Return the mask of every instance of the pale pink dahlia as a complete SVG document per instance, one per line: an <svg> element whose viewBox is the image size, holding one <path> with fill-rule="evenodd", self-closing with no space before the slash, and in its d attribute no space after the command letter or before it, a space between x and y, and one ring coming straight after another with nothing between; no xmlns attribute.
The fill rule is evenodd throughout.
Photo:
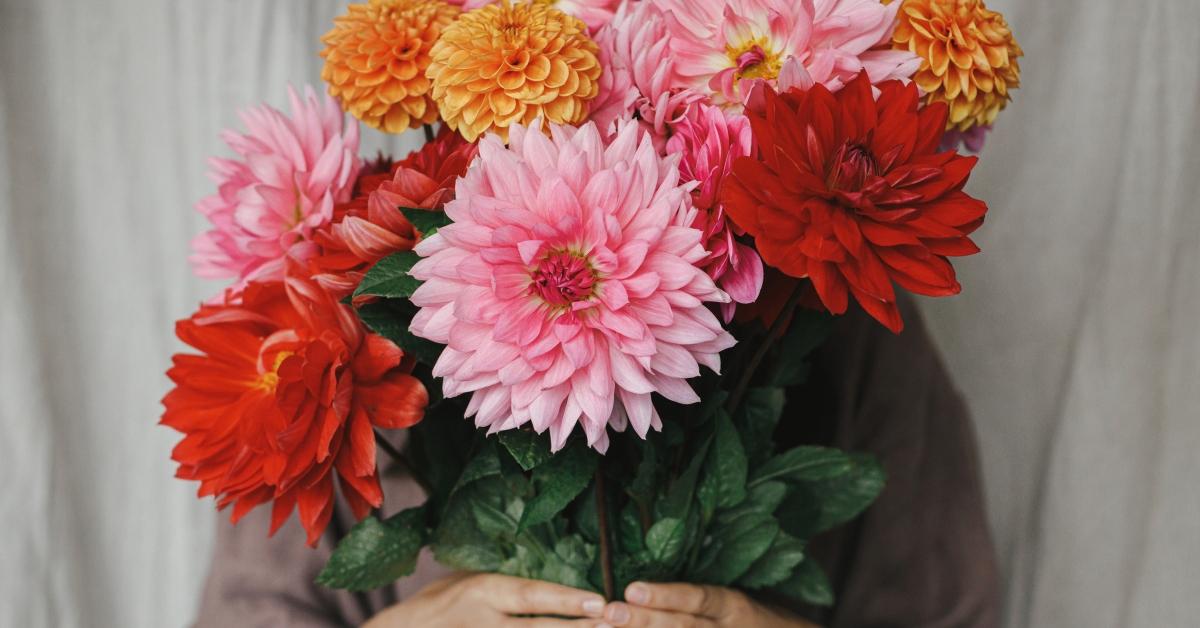
<svg viewBox="0 0 1200 628"><path fill-rule="evenodd" d="M218 192L201 200L196 208L209 219L214 228L194 239L191 261L198 276L209 278L236 278L235 290L251 280L281 279L288 250L303 258L310 247L293 247L308 240L315 230L332 220L334 204L349 199L361 163L357 154L359 137L356 123L346 124L344 113L330 96L317 97L311 87L306 87L303 100L289 87L292 117L266 105L241 112L247 134L226 130L221 136L239 157L235 159L215 158L210 161L210 175L218 185Z"/></svg>
<svg viewBox="0 0 1200 628"><path fill-rule="evenodd" d="M577 423L592 447L603 452L608 447L607 425L620 432L630 423L639 436L662 426L651 400L652 392L686 405L700 400L686 380L699 374L699 364L719 370L719 352L735 342L704 304L729 299L699 266L707 257L699 231L687 223L691 209L690 185L680 182L676 157L659 157L649 136L631 122L620 123L612 143L605 144L594 122L578 128L551 124L551 137L516 126L510 128L508 148L495 134L482 139L479 158L457 184L456 198L445 206L453 223L417 245L416 252L425 258L412 267L412 275L424 282L411 299L420 309L410 328L416 335L447 345L434 368L448 397L473 392L467 414L494 433L529 423L538 432L549 430L554 451L560 449Z"/></svg>
<svg viewBox="0 0 1200 628"><path fill-rule="evenodd" d="M621 0L530 0L550 5L567 14L578 18L584 22L593 34L611 20ZM472 10L501 0L449 0L450 4L461 6L465 10ZM512 0L514 4L519 0Z"/></svg>
<svg viewBox="0 0 1200 628"><path fill-rule="evenodd" d="M599 81L599 94L592 103L591 117L603 132L609 132L614 121L635 116L662 142L668 136L668 124L676 121L686 110L689 104L705 97L701 94L677 85L666 20L655 2L647 0L622 3L612 20L598 32L595 38L600 50L600 59L603 71Z"/></svg>
<svg viewBox="0 0 1200 628"><path fill-rule="evenodd" d="M909 79L921 63L911 52L873 48L889 45L901 2L885 5L876 0L656 0L667 15L679 84L708 93L717 104L736 107L744 102L755 82L765 82L774 86L777 79L783 79L787 86L821 83L835 92L865 69L874 84L889 79Z"/></svg>
<svg viewBox="0 0 1200 628"><path fill-rule="evenodd" d="M757 299L763 283L763 267L760 257L753 248L736 240L740 233L726 217L724 206L719 200L721 187L736 158L750 156L752 149L752 134L749 120L741 114L727 114L717 107L697 103L690 109L684 118L673 126L673 135L667 143L667 154L681 154L680 170L683 181L696 181L700 184L692 191L696 212L691 224L702 231L708 255L701 265L705 270L729 296L731 301L720 305L726 322L731 321L736 303L749 304Z"/></svg>

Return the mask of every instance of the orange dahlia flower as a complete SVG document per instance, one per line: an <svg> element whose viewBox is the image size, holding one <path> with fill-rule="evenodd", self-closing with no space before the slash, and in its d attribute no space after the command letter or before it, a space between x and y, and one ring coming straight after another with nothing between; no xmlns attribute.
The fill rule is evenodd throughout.
<svg viewBox="0 0 1200 628"><path fill-rule="evenodd" d="M590 102L598 94L598 80L601 73L597 44L588 37L586 24L544 3L510 3L504 0L466 13L446 29L431 51L432 61L426 74L433 82L433 95L445 123L471 141L488 131L494 131L507 139L507 129L512 123L530 124L539 117L547 122L578 124L586 120Z"/></svg>
<svg viewBox="0 0 1200 628"><path fill-rule="evenodd" d="M350 308L337 302L310 280L289 277L285 282L249 283L239 302L203 306L190 318L177 322L176 335L200 354L176 354L168 374L176 386L165 397L162 423L185 434L171 456L179 465L176 477L200 481L199 496L215 495L219 509L232 504L234 523L257 505L273 500L270 534L276 531L297 507L310 546L317 543L333 512L335 475L355 517L362 518L383 499L376 467L374 428L406 428L420 420L429 396L398 347L380 336L366 333Z"/></svg>
<svg viewBox="0 0 1200 628"><path fill-rule="evenodd" d="M893 38L895 48L910 50L924 60L913 79L926 94L927 102L946 102L950 108L948 128L963 131L979 126L991 125L1010 99L1010 90L1019 87L1020 70L1018 60L1023 54L1002 14L986 8L982 0L903 0Z"/></svg>
<svg viewBox="0 0 1200 628"><path fill-rule="evenodd" d="M437 120L436 106L430 97L430 83L424 74L430 62L430 50L442 32L460 13L460 9L441 0L371 0L364 4L350 4L347 14L335 18L335 26L321 38L326 47L320 54L326 60L321 77L328 83L330 94L340 100L347 111L370 126L393 134Z"/></svg>
<svg viewBox="0 0 1200 628"><path fill-rule="evenodd" d="M832 313L844 313L852 295L869 314L897 333L903 327L892 282L919 295L946 296L961 291L948 257L971 255L979 250L968 236L982 223L988 207L962 190L977 159L938 149L946 126L947 106L939 102L919 108L917 87L892 80L875 85L881 94L875 99L870 79L865 72L835 94L819 83L806 92L794 89L781 95L765 88L762 111L747 111L761 156L737 158L721 195L729 216L752 236L764 263L794 278L809 278L821 302Z"/></svg>

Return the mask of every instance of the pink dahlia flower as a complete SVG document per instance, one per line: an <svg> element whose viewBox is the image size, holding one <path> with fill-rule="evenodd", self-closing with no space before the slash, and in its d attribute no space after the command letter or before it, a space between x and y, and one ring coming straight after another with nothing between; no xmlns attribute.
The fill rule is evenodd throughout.
<svg viewBox="0 0 1200 628"><path fill-rule="evenodd" d="M495 134L483 138L478 159L456 186L456 198L444 208L454 222L418 244L415 252L424 257L410 272L424 282L411 299L420 309L410 328L416 335L447 345L434 369L448 397L472 392L467 414L494 432L529 424L540 433L549 430L553 450L559 450L578 423L591 446L603 453L608 447L608 425L618 432L631 424L639 437L662 425L650 399L653 392L684 405L700 401L686 380L699 375L699 364L718 371L721 351L735 342L704 304L729 299L699 266L707 258L700 231L690 226L691 186L680 182L676 157L659 157L650 138L632 122L619 123L615 138L607 145L593 122L579 128L551 125L552 138L516 125L510 129L508 148Z"/></svg>
<svg viewBox="0 0 1200 628"><path fill-rule="evenodd" d="M578 18L586 24L591 32L594 33L606 24L613 16L621 0L544 0L542 1L567 14ZM450 4L461 6L465 10L473 10L500 0L448 0Z"/></svg>
<svg viewBox="0 0 1200 628"><path fill-rule="evenodd" d="M819 82L835 92L865 69L874 84L889 79L909 79L918 68L921 60L907 51L890 50L890 42L901 2L884 5L877 0L657 0L668 17L676 72L679 83L711 95L715 103L735 107L743 103L754 83L765 82L775 87L777 78L785 85L807 87Z"/></svg>
<svg viewBox="0 0 1200 628"><path fill-rule="evenodd" d="M600 50L600 60L604 71L599 80L599 92L592 104L591 117L602 131L609 132L614 121L637 116L660 143L668 136L668 123L675 122L685 111L689 104L703 98L703 94L675 85L674 61L669 49L669 34L666 20L654 1L643 0L622 3L609 23L597 33L596 40Z"/></svg>
<svg viewBox="0 0 1200 628"><path fill-rule="evenodd" d="M692 107L684 118L673 126L673 135L667 143L667 154L681 154L680 170L683 181L696 181L700 184L692 191L696 212L691 224L702 231L708 255L701 265L705 270L730 297L731 301L720 305L726 323L731 320L737 303L748 304L757 300L763 281L763 267L760 257L753 248L736 240L736 227L726 219L724 205L719 201L721 186L735 158L750 156L752 149L752 132L748 118L739 114L727 114L717 107L699 104Z"/></svg>
<svg viewBox="0 0 1200 628"><path fill-rule="evenodd" d="M985 144L988 133L993 129L991 125L974 126L964 132L952 128L947 130L941 142L939 151L955 150L962 150L970 153L977 154L981 152Z"/></svg>
<svg viewBox="0 0 1200 628"><path fill-rule="evenodd" d="M292 117L266 105L245 111L240 116L248 132L244 135L227 129L221 136L239 157L235 159L215 158L210 161L212 177L218 185L218 192L201 200L196 208L209 219L214 228L194 239L192 262L198 276L209 278L236 278L235 290L252 280L282 279L286 256L290 251L300 258L308 256L310 246L296 247L297 243L307 242L314 231L330 222L335 203L348 200L361 163L356 154L359 140L357 124L346 124L344 113L330 96L318 98L311 87L306 87L303 100L289 87Z"/></svg>

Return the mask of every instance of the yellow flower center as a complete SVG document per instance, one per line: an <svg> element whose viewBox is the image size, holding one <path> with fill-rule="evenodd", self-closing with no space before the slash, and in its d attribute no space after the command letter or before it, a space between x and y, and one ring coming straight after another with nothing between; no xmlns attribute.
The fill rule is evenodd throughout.
<svg viewBox="0 0 1200 628"><path fill-rule="evenodd" d="M731 63L737 68L737 77L744 79L757 79L774 80L778 75L782 66L782 60L777 52L770 47L770 43L766 37L758 37L746 41L738 45L726 45L726 51Z"/></svg>
<svg viewBox="0 0 1200 628"><path fill-rule="evenodd" d="M286 359L294 354L294 351L281 351L276 354L272 368L269 372L261 374L256 384L257 387L264 390L273 392L277 387L279 379L278 370L281 365Z"/></svg>

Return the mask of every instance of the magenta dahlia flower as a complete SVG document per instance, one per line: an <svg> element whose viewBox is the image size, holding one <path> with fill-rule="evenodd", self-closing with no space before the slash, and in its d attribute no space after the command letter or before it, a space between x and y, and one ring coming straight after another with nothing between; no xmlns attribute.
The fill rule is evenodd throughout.
<svg viewBox="0 0 1200 628"><path fill-rule="evenodd" d="M719 352L735 343L704 303L722 303L729 299L700 267L707 258L700 231L690 226L691 186L680 181L677 156L659 157L650 138L633 122L620 122L612 142L605 144L594 122L578 128L551 124L552 137L518 126L510 127L508 148L498 136L488 135L480 143L480 156L456 186L456 197L444 209L453 222L415 247L423 258L410 273L424 282L411 299L420 309L410 328L414 334L447 345L432 372L442 378L445 396L472 393L467 415L494 432L529 424L539 433L549 430L553 450L560 449L578 423L591 446L602 452L608 448L607 426L621 432L630 424L640 437L662 425L650 398L654 392L683 405L700 401L686 380L699 375L699 364L719 370Z"/></svg>
<svg viewBox="0 0 1200 628"><path fill-rule="evenodd" d="M594 120L602 132L609 132L614 121L636 115L661 145L668 135L668 124L674 122L685 113L689 104L703 98L702 94L677 85L673 58L669 50L670 39L666 20L655 2L644 0L622 3L609 23L597 33L595 38L600 50L600 60L604 71L599 80L599 92L592 104L590 119Z"/></svg>
<svg viewBox="0 0 1200 628"><path fill-rule="evenodd" d="M681 154L680 170L683 181L696 181L700 184L692 191L696 211L692 225L702 231L708 255L701 265L705 270L729 296L732 301L720 305L726 323L731 320L737 303L748 304L756 300L762 287L764 272L760 257L753 248L735 239L741 232L726 218L724 206L720 201L721 187L736 158L750 156L752 149L752 133L749 120L741 114L727 114L715 106L696 104L690 108L685 116L672 127L673 134L667 144L667 154Z"/></svg>
<svg viewBox="0 0 1200 628"><path fill-rule="evenodd" d="M309 247L295 245L307 242L315 230L330 223L335 203L349 200L361 162L356 155L359 139L356 123L346 123L344 114L332 97L317 97L311 87L306 87L303 100L289 87L292 117L266 105L244 111L241 115L247 134L226 130L221 136L239 158L213 158L210 175L218 185L218 192L201 200L196 207L214 226L193 241L194 253L190 259L197 275L206 278L236 278L235 290L251 280L281 279L289 250L302 259Z"/></svg>
<svg viewBox="0 0 1200 628"><path fill-rule="evenodd" d="M890 42L901 3L882 4L879 0L656 0L668 18L676 73L680 84L710 95L717 104L736 107L746 100L755 82L765 82L775 87L778 78L786 85L808 87L817 82L835 92L865 69L874 84L889 79L908 79L920 67L920 59L907 51L890 50Z"/></svg>

